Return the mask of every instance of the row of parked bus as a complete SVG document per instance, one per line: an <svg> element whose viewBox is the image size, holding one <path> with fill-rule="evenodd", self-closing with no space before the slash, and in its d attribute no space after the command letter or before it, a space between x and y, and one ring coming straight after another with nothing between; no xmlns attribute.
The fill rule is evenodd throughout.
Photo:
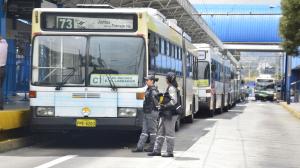
<svg viewBox="0 0 300 168"><path fill-rule="evenodd" d="M144 89L145 84L142 77L154 72L161 82L157 83L158 89L163 92L167 87L164 81L166 73L171 71L176 73L181 94L182 105L186 111L177 119L176 128L180 127L180 121L193 122L194 116L204 114L212 117L217 112L225 111L236 104L239 98L239 66L234 57L226 53L222 53L216 49L206 44L191 44L191 38L178 27L175 20L168 20L155 9L147 8L112 8L38 8L33 11L32 22L32 68L30 90L30 104L32 113L31 126L34 131L61 131L83 129L123 129L128 130L139 129L142 124Z"/></svg>

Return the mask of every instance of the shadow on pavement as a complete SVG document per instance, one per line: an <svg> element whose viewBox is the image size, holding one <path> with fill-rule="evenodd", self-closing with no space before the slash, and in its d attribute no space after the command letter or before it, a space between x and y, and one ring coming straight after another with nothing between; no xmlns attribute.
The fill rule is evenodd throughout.
<svg viewBox="0 0 300 168"><path fill-rule="evenodd" d="M228 120L232 119L241 114L242 114L247 107L247 103L241 103L237 104L234 108L229 109L228 112L225 112L221 114L214 117L216 119L228 119Z"/></svg>
<svg viewBox="0 0 300 168"><path fill-rule="evenodd" d="M49 139L45 142L29 147L0 154L0 156L9 156L32 157L51 157L55 156L76 155L80 157L148 157L146 152L140 153L132 153L131 149L135 148L139 135L137 132L133 132L115 131L111 132L107 131L91 131L93 132L70 133L65 134L43 135L42 139ZM213 127L216 121L211 121L200 119L195 119L193 124L183 124L178 132L176 132L175 151L185 151L193 145L200 138L205 135L210 131L206 128ZM181 159L192 159L190 158L178 158ZM164 147L162 152L166 151Z"/></svg>

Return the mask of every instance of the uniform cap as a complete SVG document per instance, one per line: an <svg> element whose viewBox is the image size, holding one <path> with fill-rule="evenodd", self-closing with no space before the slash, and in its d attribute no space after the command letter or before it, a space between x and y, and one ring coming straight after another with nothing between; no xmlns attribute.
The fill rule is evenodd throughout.
<svg viewBox="0 0 300 168"><path fill-rule="evenodd" d="M146 80L149 80L158 81L157 77L156 79L154 75L147 75L149 76L143 78Z"/></svg>

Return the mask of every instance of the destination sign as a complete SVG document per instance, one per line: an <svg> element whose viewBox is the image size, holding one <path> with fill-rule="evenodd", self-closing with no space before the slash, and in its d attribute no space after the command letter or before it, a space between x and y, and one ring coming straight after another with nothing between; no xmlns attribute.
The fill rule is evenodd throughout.
<svg viewBox="0 0 300 168"><path fill-rule="evenodd" d="M206 52L204 51L198 51L198 59L204 60L205 58L206 60Z"/></svg>
<svg viewBox="0 0 300 168"><path fill-rule="evenodd" d="M46 13L42 18L43 18L43 25L42 27L47 30L56 30L75 31L79 30L88 31L90 30L95 31L132 31L136 30L136 16L132 14L104 14L98 13L97 15L93 14L89 14L88 16L84 16L82 13L83 16L76 16L79 14L74 14L74 16L70 14L66 15L65 13L63 14Z"/></svg>

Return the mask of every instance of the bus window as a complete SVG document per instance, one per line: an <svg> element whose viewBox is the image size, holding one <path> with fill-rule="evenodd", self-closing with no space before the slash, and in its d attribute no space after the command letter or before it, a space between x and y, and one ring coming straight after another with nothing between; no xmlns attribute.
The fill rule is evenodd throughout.
<svg viewBox="0 0 300 168"><path fill-rule="evenodd" d="M32 71L32 81L34 85L56 85L59 83L63 82L67 84L84 84L85 64L85 55L86 51L85 49L87 41L86 37L78 36L37 36L34 40L34 44L35 48L38 48L38 53L32 53L39 56L37 64L33 63L34 67Z"/></svg>
<svg viewBox="0 0 300 168"><path fill-rule="evenodd" d="M149 34L149 57L148 61L149 61L148 63L149 69L155 71L156 69L156 58L158 54L158 47L156 38L158 37L153 33Z"/></svg>
<svg viewBox="0 0 300 168"><path fill-rule="evenodd" d="M111 85L106 79L108 74L116 81L115 84L116 87L135 87L142 86L143 82L144 63L145 51L145 46L144 42L142 38L134 37L125 37L103 36L93 36L95 37L90 37L89 56L90 54L88 71L90 78L90 85L95 86L102 86L106 87Z"/></svg>
<svg viewBox="0 0 300 168"><path fill-rule="evenodd" d="M173 73L174 71L176 74L176 63L175 50L175 45L172 45L172 55L171 59L172 63L172 69L171 67Z"/></svg>

